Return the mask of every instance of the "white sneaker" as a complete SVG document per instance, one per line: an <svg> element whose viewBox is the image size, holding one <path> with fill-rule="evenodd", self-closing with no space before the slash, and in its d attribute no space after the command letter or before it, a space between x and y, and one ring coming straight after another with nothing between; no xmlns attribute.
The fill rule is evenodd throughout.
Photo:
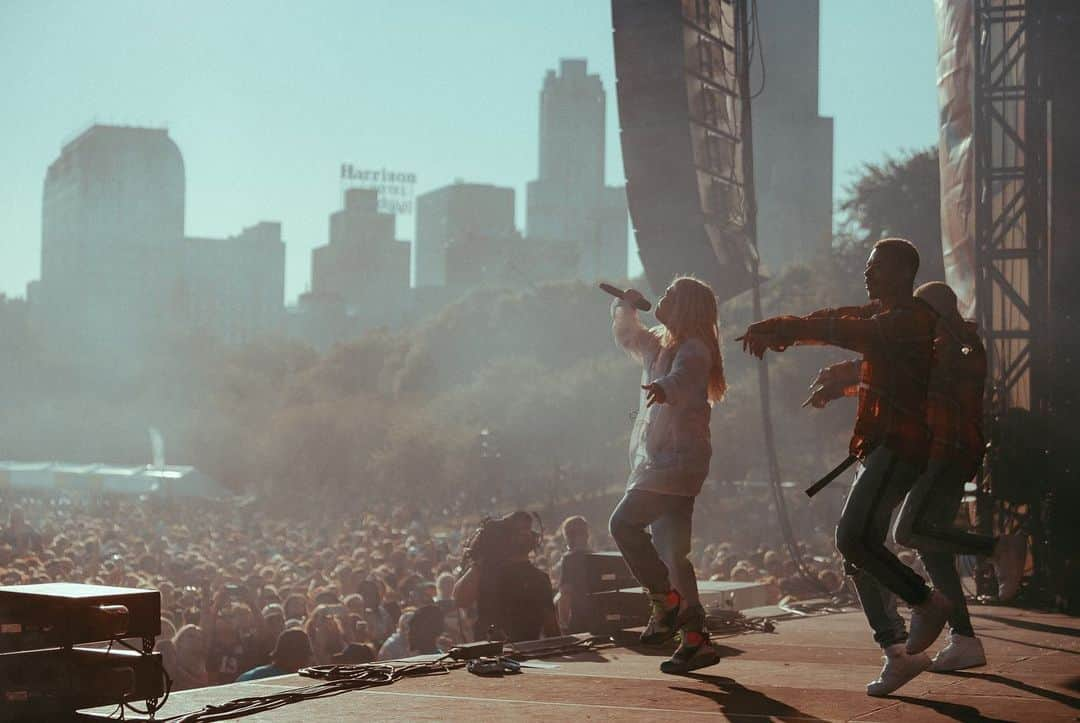
<svg viewBox="0 0 1080 723"><path fill-rule="evenodd" d="M982 642L976 637L950 633L948 643L933 658L930 670L934 672L950 672L985 665L986 660Z"/></svg>
<svg viewBox="0 0 1080 723"><path fill-rule="evenodd" d="M931 664L929 657L924 653L911 655L906 652L904 644L898 643L885 649L884 665L878 678L867 685L867 694L876 697L886 696L902 686L929 668Z"/></svg>
<svg viewBox="0 0 1080 723"><path fill-rule="evenodd" d="M953 607L952 603L937 589L931 591L931 595L925 602L912 608L908 639L906 649L909 654L921 653L933 644L946 624Z"/></svg>
<svg viewBox="0 0 1080 723"><path fill-rule="evenodd" d="M1002 601L1008 601L1014 598L1018 592L1023 574L1023 570L1027 552L1027 537L1020 533L1001 535L998 540L990 560L994 568L998 583L998 598Z"/></svg>

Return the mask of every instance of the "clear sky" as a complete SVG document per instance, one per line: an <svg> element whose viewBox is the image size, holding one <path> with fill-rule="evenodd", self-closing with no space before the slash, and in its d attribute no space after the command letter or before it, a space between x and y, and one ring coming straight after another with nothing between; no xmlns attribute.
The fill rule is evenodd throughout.
<svg viewBox="0 0 1080 723"><path fill-rule="evenodd" d="M167 127L184 155L187 180L186 232L194 236L226 236L260 220L280 220L287 249L286 295L289 302L307 287L311 248L326 243L329 213L340 206L339 166L343 162L411 171L418 175L417 193L460 179L512 186L518 193L518 226L524 226L524 188L536 174L538 96L543 74L563 57L585 57L608 89L607 177L610 184L621 183L609 0L276 0L67 0L3 0L0 13L0 292L22 297L27 282L39 276L41 193L45 171L65 141L93 122ZM903 149L936 143L935 30L931 0L821 0L821 113L835 118L836 195L860 163ZM401 216L397 237L412 239L414 218Z"/></svg>

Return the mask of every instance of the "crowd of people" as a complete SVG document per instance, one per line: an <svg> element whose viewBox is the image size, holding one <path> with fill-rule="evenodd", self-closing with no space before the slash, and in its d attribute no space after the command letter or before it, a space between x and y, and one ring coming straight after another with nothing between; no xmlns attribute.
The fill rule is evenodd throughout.
<svg viewBox="0 0 1080 723"><path fill-rule="evenodd" d="M454 643L474 639L485 590L474 591L472 599L460 584L463 549L477 527L477 519L448 520L405 508L375 510L359 519L297 521L244 500L174 500L87 496L75 494L21 496L10 493L0 496L0 584L11 585L62 581L160 590L162 606L162 631L157 643L176 690L292 672L307 665L386 660L449 649ZM797 574L786 553L765 545L739 544L758 537L738 524L734 515L726 525L729 541L696 540L693 561L704 579L766 581L775 587L774 595L820 595L820 589ZM609 504L601 499L591 525L583 516L524 544L526 565L541 572L552 614L531 637L585 629L586 623L571 620L571 598L582 591L562 586L564 556L571 550L614 549L599 510ZM840 587L839 563L825 536L807 543L803 559L831 590ZM499 632L521 638L513 623L501 622ZM493 622L484 619L481 637Z"/></svg>

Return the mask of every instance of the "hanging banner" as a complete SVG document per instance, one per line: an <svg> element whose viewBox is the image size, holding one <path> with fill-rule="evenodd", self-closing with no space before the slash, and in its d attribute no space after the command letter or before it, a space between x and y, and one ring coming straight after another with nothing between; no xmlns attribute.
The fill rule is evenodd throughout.
<svg viewBox="0 0 1080 723"><path fill-rule="evenodd" d="M941 189L941 220L942 242L946 280L957 294L961 314L966 318L975 317L975 211L973 123L974 31L974 0L935 0L938 35L938 54L937 77L940 127L939 140L939 162Z"/></svg>

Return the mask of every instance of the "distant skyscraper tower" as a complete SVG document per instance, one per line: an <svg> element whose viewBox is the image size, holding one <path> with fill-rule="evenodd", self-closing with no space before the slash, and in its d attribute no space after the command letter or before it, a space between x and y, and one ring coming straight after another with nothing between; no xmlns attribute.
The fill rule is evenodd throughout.
<svg viewBox="0 0 1080 723"><path fill-rule="evenodd" d="M44 184L42 215L42 278L34 293L49 331L76 341L92 340L99 349L120 349L124 354L159 322L178 269L180 246L184 234L185 174L181 153L165 129L94 125L63 146L60 156L49 166Z"/></svg>
<svg viewBox="0 0 1080 723"><path fill-rule="evenodd" d="M587 280L624 278L627 272L627 213L624 187L605 187L604 171L605 151L605 92L598 74L588 74L586 60L561 59L558 76L553 69L548 71L540 94L539 143L539 177L527 185L526 235L531 244L570 244L576 251L576 268L567 269L568 275Z"/></svg>
<svg viewBox="0 0 1080 723"><path fill-rule="evenodd" d="M312 294L321 297L335 297L342 302L361 328L398 323L406 312L410 282L410 243L396 240L396 215L378 212L378 195L375 189L353 188L345 191L344 208L330 215L329 243L312 251Z"/></svg>
<svg viewBox="0 0 1080 723"><path fill-rule="evenodd" d="M486 271L505 260L504 246L515 237L515 195L513 189L486 184L456 182L421 195L417 200L415 256L416 262L416 286L474 285L477 280L491 280Z"/></svg>
<svg viewBox="0 0 1080 723"><path fill-rule="evenodd" d="M766 70L763 92L753 102L755 176L758 206L757 223L758 246L765 271L774 273L787 264L809 261L829 250L832 237L833 199L833 121L818 112L819 78L819 0L770 0L756 5L760 27L760 48ZM755 90L761 87L761 63L755 61L751 67L751 86Z"/></svg>

